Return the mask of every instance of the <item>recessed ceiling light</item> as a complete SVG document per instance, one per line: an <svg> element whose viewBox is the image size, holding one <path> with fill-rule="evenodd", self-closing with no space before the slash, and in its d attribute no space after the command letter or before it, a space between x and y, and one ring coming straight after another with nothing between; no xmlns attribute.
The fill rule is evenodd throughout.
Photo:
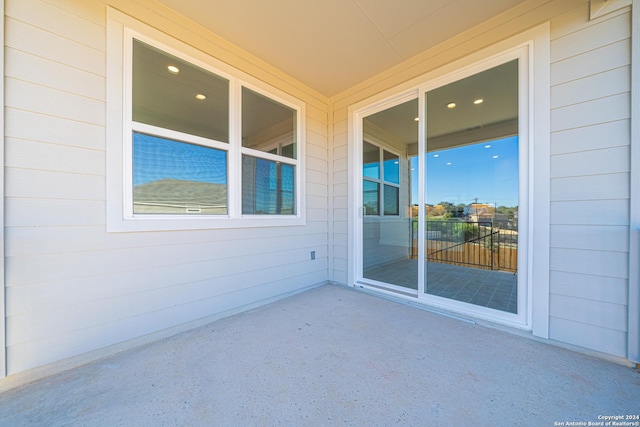
<svg viewBox="0 0 640 427"><path fill-rule="evenodd" d="M488 144L483 147L486 149L491 148L491 145Z"/></svg>
<svg viewBox="0 0 640 427"><path fill-rule="evenodd" d="M447 108L452 109L456 107L456 103L455 102L451 102L447 104Z"/></svg>
<svg viewBox="0 0 640 427"><path fill-rule="evenodd" d="M451 162L447 162L446 165L448 166L452 164Z"/></svg>
<svg viewBox="0 0 640 427"><path fill-rule="evenodd" d="M434 158L438 158L439 156L439 154L434 154L433 156Z"/></svg>
<svg viewBox="0 0 640 427"><path fill-rule="evenodd" d="M497 159L499 156L498 155L494 155L493 158L493 159Z"/></svg>
<svg viewBox="0 0 640 427"><path fill-rule="evenodd" d="M472 102L476 105L483 103L483 99L477 99Z"/></svg>
<svg viewBox="0 0 640 427"><path fill-rule="evenodd" d="M416 121L419 121L419 117L415 117L414 120L414 121L418 122Z"/></svg>
<svg viewBox="0 0 640 427"><path fill-rule="evenodd" d="M206 99L206 95L202 94L198 94L194 97L199 100L204 100Z"/></svg>
<svg viewBox="0 0 640 427"><path fill-rule="evenodd" d="M174 74L178 74L180 72L179 68L173 65L169 65L167 68L170 73Z"/></svg>

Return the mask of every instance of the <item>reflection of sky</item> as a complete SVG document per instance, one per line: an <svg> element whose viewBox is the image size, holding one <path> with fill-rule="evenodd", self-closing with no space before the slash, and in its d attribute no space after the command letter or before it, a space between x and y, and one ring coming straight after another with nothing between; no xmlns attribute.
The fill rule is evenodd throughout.
<svg viewBox="0 0 640 427"><path fill-rule="evenodd" d="M399 160L400 159L396 158L391 160L386 160L383 162L384 172L384 180L388 182L393 182L391 183L399 184Z"/></svg>
<svg viewBox="0 0 640 427"><path fill-rule="evenodd" d="M161 138L134 132L133 151L133 185L136 186L155 181L165 179L185 180L219 184L226 184L227 176L226 151Z"/></svg>
<svg viewBox="0 0 640 427"><path fill-rule="evenodd" d="M279 162L247 156L243 156L243 198L253 202L243 207L243 212L248 214L261 213L266 214L295 213L295 200L294 196L295 180L295 166ZM278 196L280 196L280 206L278 206ZM254 208L249 207L254 204Z"/></svg>
<svg viewBox="0 0 640 427"><path fill-rule="evenodd" d="M384 181L398 184L400 183L399 179L400 173L399 160L397 157L392 159L383 161L384 175ZM377 180L380 179L380 163L378 159L374 161L363 164L363 176Z"/></svg>
<svg viewBox="0 0 640 427"><path fill-rule="evenodd" d="M484 203L513 207L518 205L518 138L514 136L508 138L472 145L437 151L428 152L426 159L427 164L426 175L427 188L426 197L426 204L436 205L443 201L455 204L468 204L473 202ZM417 188L418 176L418 156L411 158L412 178L412 204L418 204L418 192Z"/></svg>

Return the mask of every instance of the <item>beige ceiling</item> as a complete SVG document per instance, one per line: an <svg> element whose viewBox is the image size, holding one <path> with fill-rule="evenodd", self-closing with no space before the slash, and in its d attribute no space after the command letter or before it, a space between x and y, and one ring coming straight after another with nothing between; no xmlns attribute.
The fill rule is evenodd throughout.
<svg viewBox="0 0 640 427"><path fill-rule="evenodd" d="M526 0L158 0L167 6L327 96L332 96L480 23Z"/></svg>

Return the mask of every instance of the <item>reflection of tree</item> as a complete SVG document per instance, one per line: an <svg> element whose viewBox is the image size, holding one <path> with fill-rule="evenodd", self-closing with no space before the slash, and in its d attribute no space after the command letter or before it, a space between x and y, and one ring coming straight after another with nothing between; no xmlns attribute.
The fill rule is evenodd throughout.
<svg viewBox="0 0 640 427"><path fill-rule="evenodd" d="M496 209L496 213L502 214L508 216L506 217L510 220L517 218L518 206L513 207L499 206Z"/></svg>

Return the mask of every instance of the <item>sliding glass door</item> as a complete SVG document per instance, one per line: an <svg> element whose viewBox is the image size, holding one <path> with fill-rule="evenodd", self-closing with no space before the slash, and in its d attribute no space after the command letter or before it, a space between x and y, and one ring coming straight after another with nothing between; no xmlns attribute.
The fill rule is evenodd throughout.
<svg viewBox="0 0 640 427"><path fill-rule="evenodd" d="M425 180L425 292L430 295L510 313L517 313L518 293L517 280L519 172L518 103L518 59L506 63L426 92L425 99L427 122L425 152L426 169Z"/></svg>
<svg viewBox="0 0 640 427"><path fill-rule="evenodd" d="M412 179L410 156L411 149L416 150L418 135L418 125L415 119L418 114L418 103L416 98L367 116L363 121L362 164L362 199L363 203L362 240L362 265L363 277L371 283L391 287L399 291L408 290L417 291L418 277L418 265L415 257L414 232L416 211L412 207L412 189L417 192L417 180Z"/></svg>
<svg viewBox="0 0 640 427"><path fill-rule="evenodd" d="M521 108L524 82L521 75L522 57L515 54L508 58L461 77L425 85L390 107L374 109L362 116L360 234L360 283L446 307L498 317L520 318L526 302L524 280L519 280L519 263L522 259L519 210L521 206L523 182L521 177L526 176L526 152L523 148Z"/></svg>

